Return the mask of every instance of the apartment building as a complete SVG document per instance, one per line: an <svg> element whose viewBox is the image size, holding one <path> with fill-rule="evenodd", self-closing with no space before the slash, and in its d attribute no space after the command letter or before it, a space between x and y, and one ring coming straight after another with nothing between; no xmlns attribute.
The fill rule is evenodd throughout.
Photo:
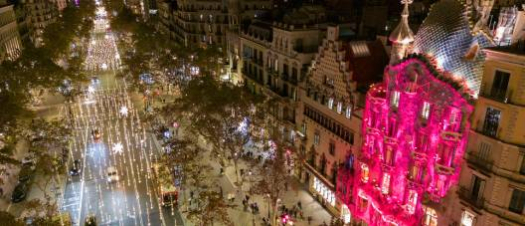
<svg viewBox="0 0 525 226"><path fill-rule="evenodd" d="M244 20L257 18L260 12L271 9L272 3L270 0L232 0L228 1L216 0L183 0L177 2L177 6L176 15L172 18L175 20L174 27L174 33L175 39L186 46L205 47L208 45L226 45L225 37L228 29L237 29L240 23Z"/></svg>
<svg viewBox="0 0 525 226"><path fill-rule="evenodd" d="M348 209L344 210L343 204L336 194L337 177L348 161L353 161L354 155L358 153L361 142L360 130L362 122L362 109L361 100L370 84L381 81L383 70L388 62L388 57L380 41L356 41L343 39L344 28L337 26L329 26L327 30L327 37L323 40L313 61L300 95L301 105L298 112L301 141L299 151L303 152L306 157L302 179L307 182L309 189L319 202L323 203L330 212L336 216L348 214Z"/></svg>
<svg viewBox="0 0 525 226"><path fill-rule="evenodd" d="M256 93L264 95L274 100L274 104L269 108L270 117L274 122L279 124L279 131L283 139L288 147L294 148L298 137L296 130L297 114L297 109L299 105L298 90L298 85L304 79L308 66L315 55L321 34L321 31L317 25L305 25L301 27L296 27L293 25L275 22L271 24L260 22L256 22L251 24L240 36L241 55L242 55L239 65L245 82L244 83L249 89Z"/></svg>
<svg viewBox="0 0 525 226"><path fill-rule="evenodd" d="M486 49L487 59L485 63L481 89L472 120L473 126L470 135L466 158L460 180L458 192L460 200L456 218L464 226L483 225L525 225L525 126L525 55L525 40L520 43L512 46Z"/></svg>
<svg viewBox="0 0 525 226"><path fill-rule="evenodd" d="M4 2L0 2L0 62L7 60L14 60L20 56L22 47L17 25L15 13L13 9L13 5L9 5Z"/></svg>
<svg viewBox="0 0 525 226"><path fill-rule="evenodd" d="M58 9L56 5L52 2L48 0L27 0L25 3L25 7L29 20L31 38L35 46L40 46L45 44L43 41L42 37L45 27L52 23L56 22L58 15Z"/></svg>

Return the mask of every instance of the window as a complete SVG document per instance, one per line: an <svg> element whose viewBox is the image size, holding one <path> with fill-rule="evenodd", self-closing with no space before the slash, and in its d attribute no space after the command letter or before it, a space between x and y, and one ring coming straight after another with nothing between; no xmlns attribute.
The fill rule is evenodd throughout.
<svg viewBox="0 0 525 226"><path fill-rule="evenodd" d="M349 104L346 109L346 110L345 114L346 118L350 119L351 118L352 108Z"/></svg>
<svg viewBox="0 0 525 226"><path fill-rule="evenodd" d="M512 195L509 206L509 210L516 213L521 214L522 214L525 206L525 191L520 190L518 189L514 189Z"/></svg>
<svg viewBox="0 0 525 226"><path fill-rule="evenodd" d="M362 164L361 167L361 178L362 182L367 183L369 179L369 168L366 164Z"/></svg>
<svg viewBox="0 0 525 226"><path fill-rule="evenodd" d="M342 110L342 102L338 102L337 107L337 113L340 114L341 114Z"/></svg>
<svg viewBox="0 0 525 226"><path fill-rule="evenodd" d="M424 218L423 223L424 226L437 226L438 224L438 219L437 212L433 209L428 207L424 207L425 214Z"/></svg>
<svg viewBox="0 0 525 226"><path fill-rule="evenodd" d="M333 109L334 102L334 98L332 97L330 97L328 103L328 105L329 109Z"/></svg>
<svg viewBox="0 0 525 226"><path fill-rule="evenodd" d="M520 174L525 175L525 155L523 155L522 158L520 170Z"/></svg>
<svg viewBox="0 0 525 226"><path fill-rule="evenodd" d="M494 78L492 85L491 94L492 97L502 100L504 100L506 96L509 81L510 77L510 73L497 70L496 70Z"/></svg>
<svg viewBox="0 0 525 226"><path fill-rule="evenodd" d="M383 176L382 181L381 192L384 194L388 194L390 189L390 178L391 178L390 174L386 173Z"/></svg>
<svg viewBox="0 0 525 226"><path fill-rule="evenodd" d="M415 211L417 204L418 197L418 193L414 190L409 190L407 204L407 211L411 214L413 214Z"/></svg>
<svg viewBox="0 0 525 226"><path fill-rule="evenodd" d="M329 144L329 152L332 156L335 155L335 148L336 150L335 146L335 142L333 141L332 140Z"/></svg>
<svg viewBox="0 0 525 226"><path fill-rule="evenodd" d="M304 122L302 123L301 132L304 134L306 134L307 125L306 122Z"/></svg>
<svg viewBox="0 0 525 226"><path fill-rule="evenodd" d="M394 91L391 97L391 101L390 105L395 108L398 108L399 104L400 95L399 91Z"/></svg>
<svg viewBox="0 0 525 226"><path fill-rule="evenodd" d="M475 175L473 175L471 183L471 197L469 197L473 200L478 200L481 194L482 196L485 181L479 177Z"/></svg>
<svg viewBox="0 0 525 226"><path fill-rule="evenodd" d="M489 136L495 137L497 134L497 130L498 130L501 113L500 111L494 108L490 107L488 107L486 112L485 119L483 127L483 133Z"/></svg>
<svg viewBox="0 0 525 226"><path fill-rule="evenodd" d="M475 216L474 214L467 211L465 211L462 213L461 222L461 226L472 226L474 224Z"/></svg>
<svg viewBox="0 0 525 226"><path fill-rule="evenodd" d="M314 143L315 145L319 145L320 139L320 134L317 130L314 135Z"/></svg>
<svg viewBox="0 0 525 226"><path fill-rule="evenodd" d="M429 103L425 101L423 104L422 110L421 113L421 117L425 120L427 120L429 116L430 108L430 103Z"/></svg>

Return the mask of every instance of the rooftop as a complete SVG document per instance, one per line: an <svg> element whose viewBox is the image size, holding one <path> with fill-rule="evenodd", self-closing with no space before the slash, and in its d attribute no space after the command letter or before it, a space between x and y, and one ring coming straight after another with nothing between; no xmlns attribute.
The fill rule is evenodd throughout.
<svg viewBox="0 0 525 226"><path fill-rule="evenodd" d="M521 40L519 40L519 41L511 45L507 46L499 46L487 48L485 49L492 50L507 53L515 54L518 55L525 56L525 39Z"/></svg>

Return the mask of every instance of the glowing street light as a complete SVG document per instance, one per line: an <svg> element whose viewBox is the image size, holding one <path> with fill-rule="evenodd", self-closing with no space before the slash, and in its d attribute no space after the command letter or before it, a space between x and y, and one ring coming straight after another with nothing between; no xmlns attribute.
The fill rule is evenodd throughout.
<svg viewBox="0 0 525 226"><path fill-rule="evenodd" d="M115 143L112 148L113 152L116 154L122 154L123 152L123 147L122 143L118 142L120 143Z"/></svg>
<svg viewBox="0 0 525 226"><path fill-rule="evenodd" d="M126 106L122 106L119 112L120 112L121 115L125 117L128 116L128 108Z"/></svg>

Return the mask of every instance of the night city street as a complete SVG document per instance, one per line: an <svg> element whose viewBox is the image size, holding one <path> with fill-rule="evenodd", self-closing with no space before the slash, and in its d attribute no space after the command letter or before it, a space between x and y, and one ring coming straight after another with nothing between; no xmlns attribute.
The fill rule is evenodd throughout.
<svg viewBox="0 0 525 226"><path fill-rule="evenodd" d="M525 0L194 0L0 0L0 226L499 226L525 226L525 31Z"/></svg>

